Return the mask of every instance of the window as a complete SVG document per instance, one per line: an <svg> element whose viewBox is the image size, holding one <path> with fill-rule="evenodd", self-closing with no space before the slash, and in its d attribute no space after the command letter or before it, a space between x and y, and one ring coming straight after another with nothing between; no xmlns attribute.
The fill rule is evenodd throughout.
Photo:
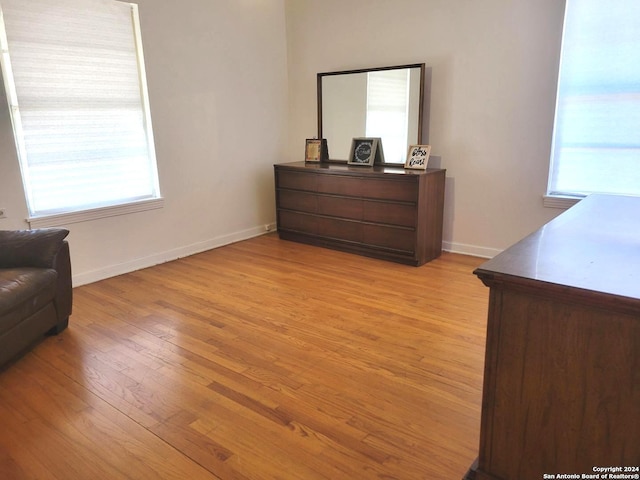
<svg viewBox="0 0 640 480"><path fill-rule="evenodd" d="M640 47L640 3L634 0L617 0L610 2L599 0L568 0L566 4L565 20L549 181L548 196L582 197L591 193L604 193L640 195Z"/></svg>
<svg viewBox="0 0 640 480"><path fill-rule="evenodd" d="M98 212L98 216L117 214L117 206L126 206L125 212L158 207L160 198L137 10L135 4L109 0L1 0L0 40L2 51L2 68L28 206L32 222L42 218L82 211Z"/></svg>

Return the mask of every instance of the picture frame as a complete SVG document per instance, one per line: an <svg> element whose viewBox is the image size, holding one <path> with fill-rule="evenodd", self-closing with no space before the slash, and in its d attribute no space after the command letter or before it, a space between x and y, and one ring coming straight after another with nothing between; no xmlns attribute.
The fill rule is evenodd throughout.
<svg viewBox="0 0 640 480"><path fill-rule="evenodd" d="M377 140L377 148L375 153L374 164L375 165L386 165L384 154L384 152L382 143L382 139L379 137L375 137Z"/></svg>
<svg viewBox="0 0 640 480"><path fill-rule="evenodd" d="M327 143L326 139L306 139L305 150L305 162L323 162L328 160L328 152Z"/></svg>
<svg viewBox="0 0 640 480"><path fill-rule="evenodd" d="M371 137L357 137L352 139L352 143L349 158L347 163L350 165L373 166L378 148L379 138Z"/></svg>
<svg viewBox="0 0 640 480"><path fill-rule="evenodd" d="M431 147L430 145L410 145L408 149L407 156L405 163L404 168L409 169L417 169L426 170L427 168L429 157L430 157Z"/></svg>

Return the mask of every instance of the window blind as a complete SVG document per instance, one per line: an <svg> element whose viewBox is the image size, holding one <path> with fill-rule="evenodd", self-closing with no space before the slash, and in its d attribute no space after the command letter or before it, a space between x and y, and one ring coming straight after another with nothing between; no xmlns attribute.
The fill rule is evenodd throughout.
<svg viewBox="0 0 640 480"><path fill-rule="evenodd" d="M640 4L634 0L616 0L609 2L598 0L567 0L566 7L553 142L548 191L549 195L583 196L592 193L603 193L640 195L640 47Z"/></svg>
<svg viewBox="0 0 640 480"><path fill-rule="evenodd" d="M400 70L376 71L368 73L367 94L366 137L381 137L385 161L389 163L404 163L407 152L407 138L409 107L409 90L410 74L409 69Z"/></svg>
<svg viewBox="0 0 640 480"><path fill-rule="evenodd" d="M2 37L2 65L29 210L35 216L88 209L159 197L155 157L148 104L136 5L110 0L0 0L4 30Z"/></svg>

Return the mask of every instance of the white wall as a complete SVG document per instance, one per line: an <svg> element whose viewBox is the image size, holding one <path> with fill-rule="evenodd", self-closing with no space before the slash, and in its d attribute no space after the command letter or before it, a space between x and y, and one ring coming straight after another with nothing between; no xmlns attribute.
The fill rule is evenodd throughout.
<svg viewBox="0 0 640 480"><path fill-rule="evenodd" d="M455 251L491 256L547 222L561 211L542 207L542 196L546 189L564 5L562 0L286 0L290 104L289 138L290 156L295 159L305 140L316 133L316 73L321 72L423 62L432 68L431 103L429 141L432 146L432 155L441 157L441 167L447 169L444 246Z"/></svg>
<svg viewBox="0 0 640 480"><path fill-rule="evenodd" d="M69 225L74 277L76 285L150 265L265 232L264 225L274 223L273 163L282 161L287 142L287 81L285 13L283 0L136 0L139 5L148 84L162 195L166 198L163 209ZM6 208L8 218L0 220L0 229L27 228L27 212L6 103L3 96L0 100L0 207Z"/></svg>

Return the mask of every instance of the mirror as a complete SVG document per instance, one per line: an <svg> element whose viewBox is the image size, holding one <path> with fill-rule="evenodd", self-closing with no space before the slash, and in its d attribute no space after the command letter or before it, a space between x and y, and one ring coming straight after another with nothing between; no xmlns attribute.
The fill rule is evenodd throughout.
<svg viewBox="0 0 640 480"><path fill-rule="evenodd" d="M404 165L409 145L422 144L422 138L425 68L424 63L398 66L322 73L317 73L318 105L318 138L326 138L331 161L345 161L349 156L353 137L377 137L381 139L385 165Z"/></svg>

